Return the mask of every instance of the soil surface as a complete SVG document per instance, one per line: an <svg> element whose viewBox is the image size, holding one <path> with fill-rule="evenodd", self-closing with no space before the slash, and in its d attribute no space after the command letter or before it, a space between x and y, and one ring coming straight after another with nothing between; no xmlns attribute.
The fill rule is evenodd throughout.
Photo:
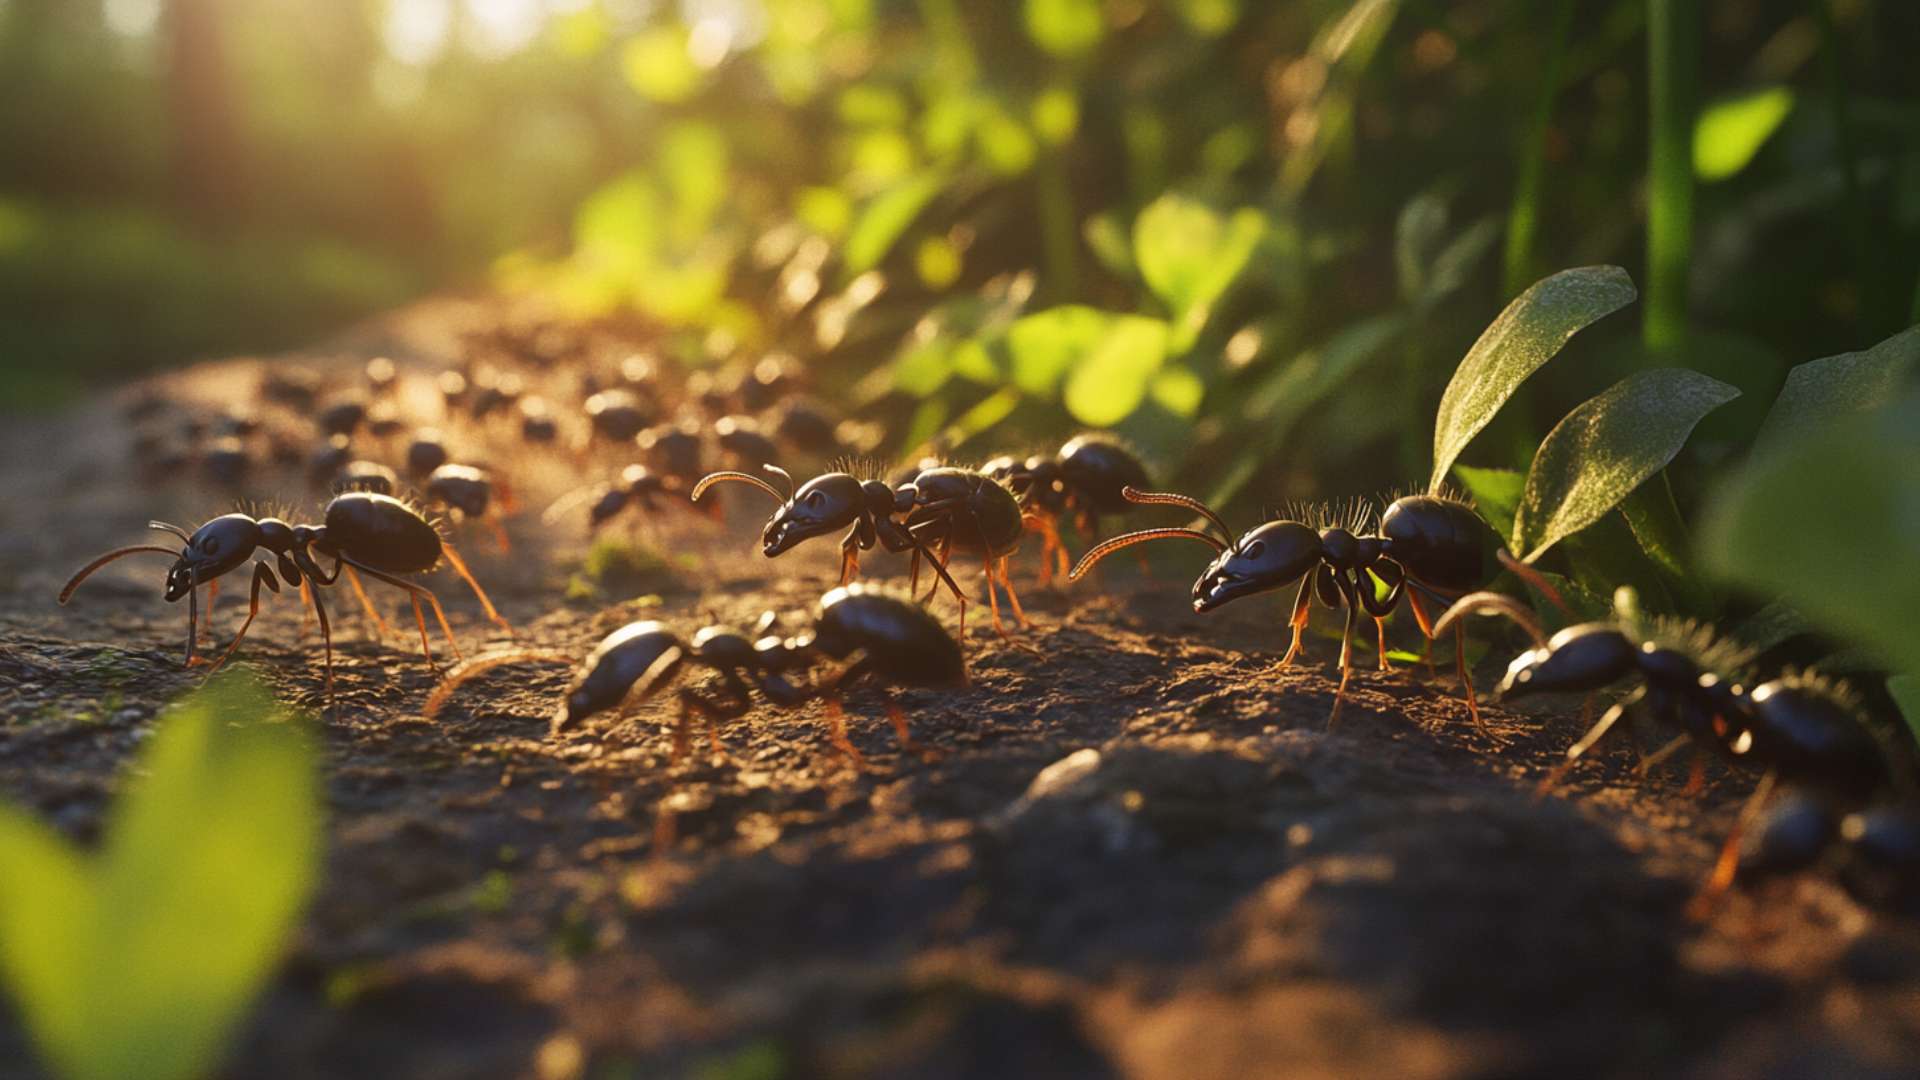
<svg viewBox="0 0 1920 1080"><path fill-rule="evenodd" d="M870 768L858 774L829 745L819 706L759 710L720 731L731 758L670 765L666 700L554 739L546 731L568 669L536 662L474 680L433 723L418 714L437 677L399 633L375 643L347 598L333 600L338 687L322 732L331 820L325 883L225 1072L233 1076L1145 1077L1610 1075L1615 1076L1912 1076L1920 1060L1920 933L1863 909L1817 876L1733 893L1703 925L1683 913L1752 781L1712 771L1704 796L1684 793L1684 769L1637 778L1623 740L1544 799L1533 788L1581 731L1577 701L1526 714L1488 707L1486 731L1469 725L1447 666L1376 673L1367 654L1338 725L1328 728L1337 640L1314 637L1304 663L1280 670L1284 596L1193 615L1184 576L1145 579L1123 558L1102 583L1022 591L1034 627L1013 648L970 617L970 689L902 694L917 737L945 752L933 763L900 752L872 690L849 699L854 738ZM153 484L130 471L124 390L60 416L12 421L0 458L0 794L88 843L161 704L197 683L180 664L185 612L160 600L161 559L124 559L60 609L52 599L64 577L98 550L141 541L150 516L191 524L231 507L232 495L196 483ZM482 533L460 541L524 645L579 655L633 618L662 617L689 633L712 618L748 626L766 608L805 614L838 568L830 541L767 561L752 542L763 504L741 497L724 526L670 519L656 530L672 565L615 601L563 600L585 527L512 520L513 556L490 554ZM293 702L321 706L317 642L284 596L265 610L237 660ZM381 352L430 365L452 349L445 302L360 330L301 363L349 371ZM168 394L212 401L250 395L259 360L202 366L166 380ZM432 576L468 653L507 646L455 578ZM32 1075L21 1029L0 1004L0 1073ZM556 467L522 486L536 508L563 486ZM678 837L662 850L654 826L664 803L673 806ZM875 555L866 576L899 577L903 562ZM241 616L229 592L216 621L230 635ZM1511 650L1502 645L1479 668L1483 688ZM314 510L320 499L295 486L280 501Z"/></svg>

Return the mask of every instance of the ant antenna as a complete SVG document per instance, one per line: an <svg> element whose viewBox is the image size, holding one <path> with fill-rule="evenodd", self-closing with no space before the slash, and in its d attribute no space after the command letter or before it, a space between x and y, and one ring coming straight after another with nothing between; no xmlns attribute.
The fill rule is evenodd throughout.
<svg viewBox="0 0 1920 1080"><path fill-rule="evenodd" d="M1111 538L1096 545L1085 553L1070 571L1068 577L1070 581L1077 581L1089 571L1093 565L1109 554L1122 548L1138 543L1161 538L1182 537L1197 540L1207 544L1218 553L1227 551L1227 544L1208 533L1186 528L1154 528L1134 532Z"/></svg>
<svg viewBox="0 0 1920 1080"><path fill-rule="evenodd" d="M1473 614L1504 615L1527 632L1538 648L1547 647L1547 637L1534 612L1505 594L1489 591L1481 591L1463 595L1433 623L1432 636L1436 639L1456 623Z"/></svg>
<svg viewBox="0 0 1920 1080"><path fill-rule="evenodd" d="M1170 505L1179 506L1193 511L1203 516L1221 531L1224 538L1231 542L1234 533L1215 512L1199 500L1190 496L1172 493L1145 492L1131 486L1122 488L1122 494L1127 500L1139 504Z"/></svg>
<svg viewBox="0 0 1920 1080"><path fill-rule="evenodd" d="M748 473L730 470L724 470L709 474L701 479L693 488L689 496L690 501L697 502L705 491L715 484L723 482L739 482L749 484L762 490L777 500L783 503L790 500L790 496L784 496L774 487L758 477Z"/></svg>
<svg viewBox="0 0 1920 1080"><path fill-rule="evenodd" d="M784 497L785 501L791 501L795 488L794 480L790 473L778 466L770 463L762 464L763 470L770 474L780 477L784 482L786 493Z"/></svg>
<svg viewBox="0 0 1920 1080"><path fill-rule="evenodd" d="M191 536L178 526L170 523L155 520L148 523L149 529L167 532L191 544Z"/></svg>

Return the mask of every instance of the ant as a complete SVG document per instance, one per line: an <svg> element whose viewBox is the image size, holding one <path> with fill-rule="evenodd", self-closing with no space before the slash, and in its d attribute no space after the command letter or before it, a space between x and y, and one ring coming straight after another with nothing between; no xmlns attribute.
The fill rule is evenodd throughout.
<svg viewBox="0 0 1920 1080"><path fill-rule="evenodd" d="M367 460L356 460L346 463L333 483L338 491L361 491L393 496L399 488L399 479L393 470L382 464Z"/></svg>
<svg viewBox="0 0 1920 1080"><path fill-rule="evenodd" d="M618 444L634 439L652 420L653 412L638 395L625 389L616 388L599 391L591 395L585 403L585 411L590 424L590 437Z"/></svg>
<svg viewBox="0 0 1920 1080"><path fill-rule="evenodd" d="M623 469L616 483L582 487L561 496L542 513L541 521L550 526L576 507L590 500L589 523L590 531L595 531L627 509L636 507L649 519L660 512L662 499L685 501L685 487L674 479L656 472L643 465L633 464Z"/></svg>
<svg viewBox="0 0 1920 1080"><path fill-rule="evenodd" d="M474 466L455 464L444 464L433 470L426 481L424 493L428 501L453 511L462 519L478 519L484 521L491 531L502 555L510 553L511 546L501 519L502 514L513 512L513 499L504 482L495 481L486 470Z"/></svg>
<svg viewBox="0 0 1920 1080"><path fill-rule="evenodd" d="M1763 774L1723 846L1713 873L1691 909L1699 917L1733 881L1744 834L1778 783L1818 792L1834 802L1858 804L1892 789L1893 773L1881 744L1860 717L1844 689L1816 676L1792 673L1751 687L1736 673L1746 657L1739 650L1711 640L1704 631L1689 626L1657 624L1645 632L1633 622L1592 622L1566 627L1547 639L1529 612L1501 594L1475 593L1460 598L1440 619L1440 628L1476 613L1504 615L1527 630L1536 645L1512 660L1494 695L1506 701L1537 693L1596 692L1626 678L1639 683L1626 697L1612 705L1566 753L1566 760L1540 783L1541 793L1550 789L1624 717L1632 713L1679 734L1673 742L1644 761L1643 768L1688 743ZM1697 756L1689 790L1697 790L1705 779Z"/></svg>
<svg viewBox="0 0 1920 1080"><path fill-rule="evenodd" d="M841 584L847 584L859 573L858 553L877 544L892 552L913 551L910 590L916 590L921 559L925 558L939 579L934 587L944 583L960 607L960 631L964 638L967 598L945 568L954 549L979 556L985 568L994 629L1004 638L1009 637L1001 620L994 584L1005 587L1020 625L1029 625L1005 568L1024 531L1024 517L1011 491L979 472L944 466L923 471L911 482L892 487L878 479L862 480L847 472L827 472L796 488L790 473L770 464L764 470L785 481L785 493L752 474L735 471L713 472L696 484L690 496L696 502L714 483L739 482L755 486L782 503L763 528L762 541L765 557L777 557L805 540L846 529L841 541Z"/></svg>
<svg viewBox="0 0 1920 1080"><path fill-rule="evenodd" d="M601 712L628 709L670 688L689 662L717 672L727 699L684 686L677 691L680 709L673 733L673 762L684 759L695 718L704 721L714 754L725 756L715 724L745 715L752 708L752 686L775 705L791 707L816 698L825 700L831 742L857 769L865 770L864 757L848 738L842 701L847 689L862 678L889 686L956 688L970 683L960 646L941 624L903 593L858 583L827 591L806 632L785 640L773 633L777 619L769 610L750 633L709 625L686 642L659 621L629 623L602 640L580 665L549 727L557 735ZM499 666L537 660L571 662L565 655L533 650L514 650L476 658L452 670L425 703L424 716L432 720L461 684ZM901 747L931 761L935 754L912 740L906 715L884 689L885 706ZM813 667L821 658L851 662L830 681L797 686L786 676Z"/></svg>
<svg viewBox="0 0 1920 1080"><path fill-rule="evenodd" d="M1375 533L1367 535L1363 509L1344 522L1266 521L1237 538L1220 517L1200 500L1181 494L1143 492L1128 485L1121 493L1129 503L1179 506L1202 515L1221 535L1189 528L1152 528L1120 535L1093 546L1071 569L1068 579L1077 581L1105 556L1136 543L1170 537L1195 539L1215 549L1216 557L1192 586L1193 609L1202 615L1232 601L1300 582L1291 610L1292 642L1280 665L1286 667L1299 655L1315 596L1328 608L1347 610L1340 657L1341 676L1329 724L1338 719L1351 675L1352 636L1362 611L1377 622L1380 670L1389 670L1384 621L1404 599L1430 647L1437 633L1421 599L1438 603L1486 584L1502 564L1517 571L1526 569L1503 550L1489 528L1467 504L1451 497L1424 494L1401 497L1388 506ZM1456 666L1472 723L1486 731L1466 668L1464 627L1456 627ZM1375 580L1386 587L1385 595L1376 594Z"/></svg>
<svg viewBox="0 0 1920 1080"><path fill-rule="evenodd" d="M1782 800L1764 818L1750 843L1742 847L1737 875L1743 880L1756 881L1802 872L1822 862L1833 866L1847 891L1869 905L1920 914L1920 808L1910 803L1886 803L1843 815L1828 798L1801 793Z"/></svg>
<svg viewBox="0 0 1920 1080"><path fill-rule="evenodd" d="M426 573L445 559L474 591L490 620L512 632L452 546L446 543L432 524L405 503L386 495L354 491L336 496L327 504L321 526L291 525L281 519L232 513L208 521L190 535L178 526L156 521L148 527L177 536L186 545L178 551L155 545L134 545L106 552L76 572L59 592L58 602L64 606L84 580L106 564L127 555L148 552L177 556L166 578L164 597L169 603L189 599L186 664L196 665L195 644L199 626L198 585L209 585L210 603L218 578L245 565L262 548L276 556L276 563L253 562L249 615L228 647L211 668L216 671L232 656L258 613L262 586L278 594L279 584L274 572L310 600L323 636L327 696L331 697L333 682L329 620L318 587L332 586L344 571L361 602L372 610L355 571L409 593L426 658L433 661L421 601L428 602L456 658L460 653L437 597L428 589L395 576ZM322 572L318 559L334 558L332 573Z"/></svg>
<svg viewBox="0 0 1920 1080"><path fill-rule="evenodd" d="M1035 455L1022 460L1009 455L996 458L982 466L981 471L1010 487L1026 515L1042 536L1041 585L1045 588L1056 571L1063 577L1070 572L1068 550L1060 538L1059 519L1070 515L1090 541L1099 540L1099 515L1127 513L1132 507L1124 495L1125 489L1146 490L1150 482L1146 468L1132 452L1110 437L1087 432L1069 439L1054 455Z"/></svg>
<svg viewBox="0 0 1920 1080"><path fill-rule="evenodd" d="M756 468L772 463L779 453L775 442L761 431L757 421L750 416L738 415L726 415L715 421L713 427L720 450L743 468Z"/></svg>
<svg viewBox="0 0 1920 1080"><path fill-rule="evenodd" d="M448 463L451 457L442 434L438 429L424 428L416 432L415 436L408 446L404 458L406 472L412 477L423 478L432 474L435 470Z"/></svg>

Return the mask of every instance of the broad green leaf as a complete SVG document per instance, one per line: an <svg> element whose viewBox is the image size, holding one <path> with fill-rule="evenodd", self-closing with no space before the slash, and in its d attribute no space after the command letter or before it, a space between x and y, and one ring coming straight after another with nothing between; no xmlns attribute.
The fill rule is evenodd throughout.
<svg viewBox="0 0 1920 1080"><path fill-rule="evenodd" d="M1722 579L1771 594L1801 611L1814 623L1870 647L1907 675L1920 674L1920 578L1912 569L1920 564L1920 399L1909 398L1885 410L1825 428L1754 459L1726 484L1709 506L1700 529L1698 546L1703 563Z"/></svg>
<svg viewBox="0 0 1920 1080"><path fill-rule="evenodd" d="M1178 355L1189 349L1209 315L1211 307L1241 273L1266 230L1266 216L1248 207L1224 216L1204 204L1177 194L1166 194L1145 208L1134 224L1133 255L1145 282L1170 309L1175 332L1170 348Z"/></svg>
<svg viewBox="0 0 1920 1080"><path fill-rule="evenodd" d="M1063 390L1063 403L1078 422L1094 427L1111 427L1133 413L1145 398L1154 375L1160 370L1168 354L1169 326L1163 321L1140 316L1118 316L1093 349L1077 363Z"/></svg>
<svg viewBox="0 0 1920 1080"><path fill-rule="evenodd" d="M1702 110L1696 122L1693 141L1693 161L1695 174L1702 180L1715 181L1729 178L1742 171L1791 112L1795 101L1794 92L1787 86L1772 86L1710 104Z"/></svg>
<svg viewBox="0 0 1920 1080"><path fill-rule="evenodd" d="M952 361L953 343L946 338L937 336L930 340L918 343L908 348L894 363L892 371L892 384L895 389L910 396L924 398L938 391L953 374Z"/></svg>
<svg viewBox="0 0 1920 1080"><path fill-rule="evenodd" d="M1044 50L1057 56L1070 57L1082 55L1096 46L1104 35L1104 18L1100 0L1025 0L1024 12L1027 31L1032 40Z"/></svg>
<svg viewBox="0 0 1920 1080"><path fill-rule="evenodd" d="M1012 362L1012 380L1019 389L1034 396L1051 397L1070 369L1106 335L1116 317L1110 313L1082 305L1063 305L1022 317L1014 322L1008 332L1008 347Z"/></svg>
<svg viewBox="0 0 1920 1080"><path fill-rule="evenodd" d="M1913 327L1866 350L1806 362L1791 369L1755 440L1756 451L1770 451L1834 425L1851 416L1872 411L1894 400L1920 367L1920 326Z"/></svg>
<svg viewBox="0 0 1920 1080"><path fill-rule="evenodd" d="M1456 465L1452 473L1469 494L1479 515L1501 536L1510 536L1514 517L1524 489L1525 475L1517 471Z"/></svg>
<svg viewBox="0 0 1920 1080"><path fill-rule="evenodd" d="M1749 648L1762 651L1774 648L1794 637L1809 632L1811 626L1804 615L1787 603L1776 600L1768 603L1733 629L1730 635Z"/></svg>
<svg viewBox="0 0 1920 1080"><path fill-rule="evenodd" d="M110 812L102 852L89 860L11 815L0 817L0 850L9 869L32 864L35 875L9 874L0 894L0 954L7 957L6 975L43 1052L70 1078L139 1076L169 1080L205 1075L272 968L315 880L321 845L318 796L310 747L260 690L230 678L194 696L164 719L137 773ZM71 971L50 980L44 966L50 942L60 942Z"/></svg>
<svg viewBox="0 0 1920 1080"><path fill-rule="evenodd" d="M1572 410L1545 438L1532 463L1514 525L1510 547L1531 562L1558 541L1593 524L1677 455L1695 425L1710 411L1739 395L1735 388L1689 370L1669 368L1638 372Z"/></svg>
<svg viewBox="0 0 1920 1080"><path fill-rule="evenodd" d="M850 277L866 272L879 264L943 187L945 179L936 173L924 173L874 197L859 214L848 236L843 253L844 272Z"/></svg>
<svg viewBox="0 0 1920 1080"><path fill-rule="evenodd" d="M1634 301L1636 294L1630 277L1618 266L1592 266L1561 271L1535 284L1513 301L1486 329L1457 368L1440 401L1434 436L1434 466L1429 485L1436 488L1445 478L1462 451L1527 377L1558 353L1576 332Z"/></svg>

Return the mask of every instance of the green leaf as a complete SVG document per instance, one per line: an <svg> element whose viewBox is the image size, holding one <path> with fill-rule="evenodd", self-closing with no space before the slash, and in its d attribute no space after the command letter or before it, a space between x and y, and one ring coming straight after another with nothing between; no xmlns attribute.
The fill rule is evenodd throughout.
<svg viewBox="0 0 1920 1080"><path fill-rule="evenodd" d="M1525 475L1517 471L1456 465L1453 473L1471 497L1478 513L1501 536L1510 535L1514 517L1524 489Z"/></svg>
<svg viewBox="0 0 1920 1080"><path fill-rule="evenodd" d="M1203 203L1178 195L1167 193L1146 207L1135 222L1133 242L1134 257L1144 281L1170 309L1176 332L1170 347L1177 354L1187 351L1204 325L1212 306L1242 272L1267 228L1265 215L1246 207L1225 217Z"/></svg>
<svg viewBox="0 0 1920 1080"><path fill-rule="evenodd" d="M1434 436L1435 462L1429 485L1437 488L1471 439L1487 425L1525 379L1555 355L1576 332L1633 301L1636 294L1630 277L1618 266L1595 266L1565 270L1536 283L1510 304L1479 337L1457 369L1440 401Z"/></svg>
<svg viewBox="0 0 1920 1080"><path fill-rule="evenodd" d="M1857 415L1883 407L1894 400L1920 366L1920 326L1915 326L1866 350L1806 362L1791 369L1755 440L1756 451L1771 451Z"/></svg>
<svg viewBox="0 0 1920 1080"><path fill-rule="evenodd" d="M1742 171L1792 111L1795 100L1794 92L1787 86L1772 86L1711 104L1702 110L1695 124L1692 153L1695 174L1703 181L1716 181L1729 178Z"/></svg>
<svg viewBox="0 0 1920 1080"><path fill-rule="evenodd" d="M1699 553L1705 565L1723 579L1777 596L1817 624L1873 648L1906 675L1920 675L1920 577L1912 569L1920 564L1920 399L1908 398L1893 407L1798 438L1778 451L1757 456L1723 488L1709 506L1699 532Z"/></svg>
<svg viewBox="0 0 1920 1080"><path fill-rule="evenodd" d="M1110 427L1133 413L1146 397L1149 385L1168 355L1169 327L1164 321L1140 316L1118 316L1096 346L1075 367L1064 388L1063 402L1078 422L1094 427Z"/></svg>
<svg viewBox="0 0 1920 1080"><path fill-rule="evenodd" d="M1027 30L1032 40L1044 50L1057 56L1072 57L1086 53L1099 43L1104 34L1104 17L1099 0L1026 0L1024 13Z"/></svg>
<svg viewBox="0 0 1920 1080"><path fill-rule="evenodd" d="M887 190L872 199L860 213L848 236L843 253L843 263L847 276L856 276L879 265L945 184L944 178L936 173L924 173Z"/></svg>
<svg viewBox="0 0 1920 1080"><path fill-rule="evenodd" d="M688 34L684 27L672 23L649 30L629 41L621 52L622 69L630 85L643 96L653 101L668 104L686 101L702 88L706 75L692 60L688 51Z"/></svg>
<svg viewBox="0 0 1920 1080"><path fill-rule="evenodd" d="M1190 419L1197 414L1205 393L1205 384L1197 374L1184 365L1174 365L1165 368L1154 376L1150 391L1153 400L1176 416Z"/></svg>
<svg viewBox="0 0 1920 1080"><path fill-rule="evenodd" d="M1018 388L1033 396L1051 397L1069 370L1100 341L1110 328L1114 315L1083 305L1063 305L1022 317L1009 328L1007 341L1012 363L1012 380Z"/></svg>
<svg viewBox="0 0 1920 1080"><path fill-rule="evenodd" d="M1547 436L1533 460L1514 524L1511 547L1530 562L1559 541L1594 523L1677 455L1694 427L1707 413L1739 395L1735 388L1690 370L1669 368L1638 372L1572 410Z"/></svg>
<svg viewBox="0 0 1920 1080"><path fill-rule="evenodd" d="M169 1080L205 1075L272 968L314 883L321 848L320 817L311 749L292 724L272 714L272 699L250 684L229 678L193 696L161 724L135 777L111 810L101 854L86 860L51 834L9 812L0 816L0 861L10 869L0 883L0 963L38 1044L69 1078L139 1076ZM65 971L49 972L47 961L57 947Z"/></svg>
<svg viewBox="0 0 1920 1080"><path fill-rule="evenodd" d="M1230 29L1240 16L1240 0L1177 0L1175 7L1182 20L1194 32L1206 37L1216 37Z"/></svg>

